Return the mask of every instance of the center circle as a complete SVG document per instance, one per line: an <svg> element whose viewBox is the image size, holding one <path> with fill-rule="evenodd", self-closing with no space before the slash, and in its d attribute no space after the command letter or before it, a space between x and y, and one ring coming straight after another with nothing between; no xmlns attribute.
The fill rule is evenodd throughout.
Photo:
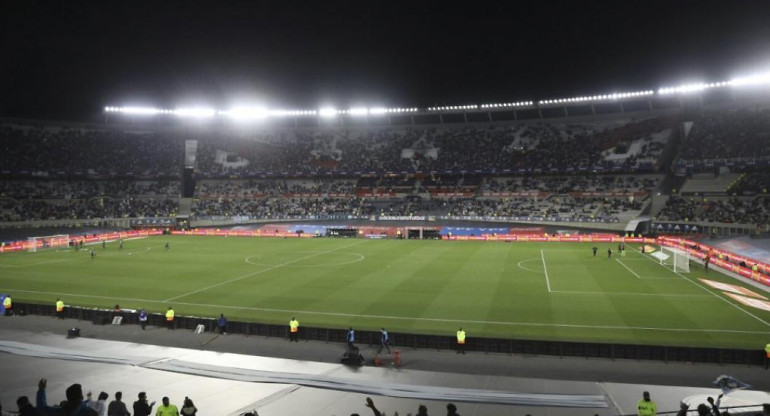
<svg viewBox="0 0 770 416"><path fill-rule="evenodd" d="M299 268L306 267L337 266L346 265L362 261L366 258L362 254L350 252L331 252L329 253L321 251L299 251L290 253L264 254L253 255L245 258L245 262L252 265L274 267L278 266ZM330 261L322 261L327 258Z"/></svg>

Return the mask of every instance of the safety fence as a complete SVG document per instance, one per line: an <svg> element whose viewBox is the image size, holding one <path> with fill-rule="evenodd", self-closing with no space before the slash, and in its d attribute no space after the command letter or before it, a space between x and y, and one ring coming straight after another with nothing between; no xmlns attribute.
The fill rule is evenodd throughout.
<svg viewBox="0 0 770 416"><path fill-rule="evenodd" d="M670 362L694 362L757 366L765 364L765 353L760 349L755 350L621 344L470 337L466 339L465 351L518 355L539 355L543 356L643 360ZM455 338L451 336L389 332L391 348L450 350L456 348ZM138 313L134 311L123 311L67 306L62 313L63 318L91 322L95 325L107 325L112 323L115 316L123 317L121 325L138 324ZM234 334L273 337L288 337L288 325L281 325L251 322L227 321L227 333ZM298 339L316 341L346 343L347 329L300 327ZM176 329L194 330L202 324L207 332L217 332L217 318L175 316L173 324ZM15 313L49 316L56 316L55 306L14 302ZM356 330L356 343L360 345L380 345L380 331ZM167 326L164 314L148 313L148 326Z"/></svg>

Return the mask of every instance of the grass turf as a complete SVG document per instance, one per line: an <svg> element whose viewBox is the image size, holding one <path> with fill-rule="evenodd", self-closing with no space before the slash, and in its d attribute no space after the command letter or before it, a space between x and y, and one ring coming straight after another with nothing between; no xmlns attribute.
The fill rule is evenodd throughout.
<svg viewBox="0 0 770 416"><path fill-rule="evenodd" d="M223 312L229 319L285 324L295 315L302 325L376 330L383 326L392 331L451 335L462 326L470 336L760 349L770 336L770 313L743 305L697 280L701 277L742 286L763 294L768 294L711 270L707 276L699 265L691 264L691 273L676 274L629 245L626 256L607 258L606 249L617 245L586 243L524 243L394 240L177 237L128 240L121 251L114 241L105 248L91 246L98 256L92 260L87 251L49 251L0 255L0 291L11 294L16 301L31 301L52 304L60 296L68 305L134 308L144 307L150 312L162 312L171 304L178 315L217 316ZM600 249L595 258L590 251L594 244Z"/></svg>

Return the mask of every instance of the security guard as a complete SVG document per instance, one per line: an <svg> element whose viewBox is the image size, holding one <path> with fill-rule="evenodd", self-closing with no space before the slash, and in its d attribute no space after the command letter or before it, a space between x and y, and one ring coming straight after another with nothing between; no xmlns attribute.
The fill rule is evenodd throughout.
<svg viewBox="0 0 770 416"><path fill-rule="evenodd" d="M637 405L638 415L641 416L655 416L657 412L657 407L655 402L650 399L650 393L646 391L643 394L643 398L639 401Z"/></svg>
<svg viewBox="0 0 770 416"><path fill-rule="evenodd" d="M56 314L59 319L64 319L63 310L64 312L64 302L59 298L58 297L55 306L56 304Z"/></svg>
<svg viewBox="0 0 770 416"><path fill-rule="evenodd" d="M289 336L290 343L291 341L298 342L298 333L299 323L296 319L295 317L292 317L289 324L289 330L290 328Z"/></svg>
<svg viewBox="0 0 770 416"><path fill-rule="evenodd" d="M768 369L768 364L770 364L770 343L768 343L765 347L766 358L765 363L765 368Z"/></svg>
<svg viewBox="0 0 770 416"><path fill-rule="evenodd" d="M165 316L166 316L167 326L168 324L168 329L173 330L174 328L174 318L175 314L174 311L171 306L169 306Z"/></svg>
<svg viewBox="0 0 770 416"><path fill-rule="evenodd" d="M465 346L466 334L463 328L459 328L459 329L456 334L457 342L457 354L465 354Z"/></svg>
<svg viewBox="0 0 770 416"><path fill-rule="evenodd" d="M5 312L5 316L11 316L12 314L12 300L10 295L6 295L5 299L3 301L3 305Z"/></svg>

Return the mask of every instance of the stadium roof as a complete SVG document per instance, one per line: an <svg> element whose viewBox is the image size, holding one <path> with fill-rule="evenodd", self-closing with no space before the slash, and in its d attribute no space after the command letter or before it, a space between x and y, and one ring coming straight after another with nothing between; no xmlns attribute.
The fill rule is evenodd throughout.
<svg viewBox="0 0 770 416"><path fill-rule="evenodd" d="M419 108L424 109L468 105L514 104L531 101L544 104L554 101L648 90L719 82L770 71L770 10L763 1L745 1L737 5L720 1L576 2L502 2L449 5L445 2L391 3L294 2L231 2L219 4L196 2L59 2L12 2L4 6L0 75L0 116L89 120L101 114L105 106L126 106L165 109L219 109L225 111L256 106L293 111Z"/></svg>

